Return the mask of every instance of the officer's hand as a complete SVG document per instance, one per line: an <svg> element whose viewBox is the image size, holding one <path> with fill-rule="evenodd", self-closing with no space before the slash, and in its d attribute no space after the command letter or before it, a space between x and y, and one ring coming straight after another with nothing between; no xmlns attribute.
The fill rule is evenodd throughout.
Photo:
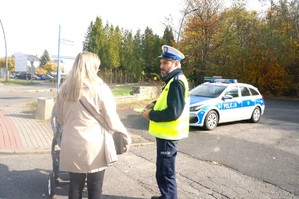
<svg viewBox="0 0 299 199"><path fill-rule="evenodd" d="M152 110L144 109L146 110L142 112L142 116L146 119L149 119L149 112Z"/></svg>
<svg viewBox="0 0 299 199"><path fill-rule="evenodd" d="M145 107L147 109L152 109L154 106L156 102L155 100L154 102L152 102Z"/></svg>

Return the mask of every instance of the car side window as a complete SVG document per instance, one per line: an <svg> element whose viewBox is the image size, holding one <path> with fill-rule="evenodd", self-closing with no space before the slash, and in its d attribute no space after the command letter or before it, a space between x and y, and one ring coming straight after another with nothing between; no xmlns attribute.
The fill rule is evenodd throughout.
<svg viewBox="0 0 299 199"><path fill-rule="evenodd" d="M253 96L254 95L259 95L259 94L255 89L249 88Z"/></svg>
<svg viewBox="0 0 299 199"><path fill-rule="evenodd" d="M240 87L242 97L243 96L251 96L250 92L247 87Z"/></svg>
<svg viewBox="0 0 299 199"><path fill-rule="evenodd" d="M238 90L238 88L237 87L233 87L229 89L225 94L226 95L231 95L233 98L238 97L239 97Z"/></svg>

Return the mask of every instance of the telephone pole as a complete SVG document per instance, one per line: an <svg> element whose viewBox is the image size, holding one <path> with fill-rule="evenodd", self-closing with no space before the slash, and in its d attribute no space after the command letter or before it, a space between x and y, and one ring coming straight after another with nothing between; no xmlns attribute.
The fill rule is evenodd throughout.
<svg viewBox="0 0 299 199"><path fill-rule="evenodd" d="M3 33L5 45L5 59L6 59L5 63L6 61L5 66L5 81L8 81L9 79L8 63L7 50L7 46L5 34L4 28L2 22L0 18L0 21Z"/></svg>

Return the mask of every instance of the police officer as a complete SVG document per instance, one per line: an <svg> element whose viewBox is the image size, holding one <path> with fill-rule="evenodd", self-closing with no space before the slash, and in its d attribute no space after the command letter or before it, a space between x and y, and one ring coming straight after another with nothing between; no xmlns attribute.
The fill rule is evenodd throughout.
<svg viewBox="0 0 299 199"><path fill-rule="evenodd" d="M189 93L188 82L181 69L181 60L185 57L179 50L167 45L162 45L162 54L160 57L160 68L163 80L165 83L162 92L156 102L152 103L146 107L146 109L142 114L143 117L150 120L149 129L149 133L156 138L157 153L156 168L156 180L162 196L153 196L152 199L177 199L177 190L175 165L177 152L177 146L180 139L188 137L189 129Z"/></svg>

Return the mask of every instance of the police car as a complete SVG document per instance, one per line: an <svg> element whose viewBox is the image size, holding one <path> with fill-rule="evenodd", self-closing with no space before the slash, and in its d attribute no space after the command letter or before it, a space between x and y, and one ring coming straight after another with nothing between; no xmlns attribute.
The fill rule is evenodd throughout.
<svg viewBox="0 0 299 199"><path fill-rule="evenodd" d="M262 96L257 88L251 85L243 83L237 83L237 79L211 79L211 81L202 84L194 88L190 92L190 126L196 126L203 127L208 130L213 130L218 124L223 123L244 120L248 120L254 123L258 122L260 119L262 114L264 113L265 107L264 101Z"/></svg>

